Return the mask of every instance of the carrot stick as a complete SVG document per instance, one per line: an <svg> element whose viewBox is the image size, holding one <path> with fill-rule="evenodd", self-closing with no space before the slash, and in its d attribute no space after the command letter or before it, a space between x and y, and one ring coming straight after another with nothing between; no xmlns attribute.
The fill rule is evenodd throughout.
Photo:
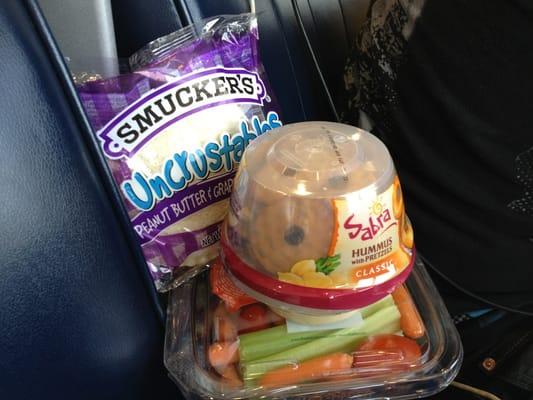
<svg viewBox="0 0 533 400"><path fill-rule="evenodd" d="M345 353L333 353L295 364L281 367L268 372L263 375L259 382L261 386L266 387L291 385L317 379L326 376L345 371L350 370L353 362L353 357Z"/></svg>
<svg viewBox="0 0 533 400"><path fill-rule="evenodd" d="M212 366L216 368L220 367L224 367L230 364L235 363L239 361L238 342L216 342L209 346L208 355L209 361Z"/></svg>
<svg viewBox="0 0 533 400"><path fill-rule="evenodd" d="M406 336L413 339L417 339L423 336L425 332L425 328L421 318L415 305L408 291L404 285L400 285L392 292L392 296L401 316L400 319L400 325L403 332Z"/></svg>

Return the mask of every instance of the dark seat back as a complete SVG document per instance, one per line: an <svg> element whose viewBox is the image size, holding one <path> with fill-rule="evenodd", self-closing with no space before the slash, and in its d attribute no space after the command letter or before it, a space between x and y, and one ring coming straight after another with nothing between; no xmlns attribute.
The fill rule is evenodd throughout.
<svg viewBox="0 0 533 400"><path fill-rule="evenodd" d="M334 116L298 23L292 1L288 0L256 0L260 38L260 48L263 62L283 111L283 117L286 122L293 122L305 120L333 120ZM344 96L343 67L351 45L364 17L369 0L297 0L303 23L308 34L337 109L342 109L345 100ZM154 10L152 2L113 0L115 23L119 45L119 52L122 57L128 57L132 52L159 35L170 32L177 26L173 19L175 14L180 16L182 26L213 15L250 12L250 0L175 0L176 9L172 12L172 0L162 1L165 5L156 13L158 24L152 26Z"/></svg>
<svg viewBox="0 0 533 400"><path fill-rule="evenodd" d="M123 212L115 206L117 200L100 161L95 155L85 122L76 104L64 70L57 63L57 56L49 46L50 38L41 29L34 3L25 1L0 2L0 138L0 237L2 261L0 265L0 399L144 399L178 393L166 376L162 363L164 321L143 264L127 230Z"/></svg>

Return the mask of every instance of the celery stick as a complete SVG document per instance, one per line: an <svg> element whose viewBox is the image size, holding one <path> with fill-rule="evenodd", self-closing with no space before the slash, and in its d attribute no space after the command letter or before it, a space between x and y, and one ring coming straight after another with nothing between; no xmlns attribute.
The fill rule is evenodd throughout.
<svg viewBox="0 0 533 400"><path fill-rule="evenodd" d="M291 348L296 347L311 341L319 339L337 330L336 329L299 332L288 334L286 330L286 326L282 326L284 333L282 336L277 336L281 330L272 332L272 337L264 336L262 341L249 343L240 339L239 350L241 365L273 354L275 354Z"/></svg>
<svg viewBox="0 0 533 400"><path fill-rule="evenodd" d="M244 364L292 348L323 337L335 330L322 330L303 332L287 333L286 325L284 325L239 336L239 347L241 364ZM390 295L381 300L360 310L363 318L367 318L379 310L395 304Z"/></svg>
<svg viewBox="0 0 533 400"><path fill-rule="evenodd" d="M295 364L313 358L340 351L353 351L359 342L363 340L370 335L384 333L393 333L400 329L400 314L396 306L392 305L378 311L364 320L362 324L355 328L347 328L333 331L329 331L327 335L320 338L275 354L250 362L241 362L241 365L245 381L255 380L269 370L290 364Z"/></svg>
<svg viewBox="0 0 533 400"><path fill-rule="evenodd" d="M394 301L391 295L387 295L387 296L380 300L363 308L360 309L361 314L363 318L367 318L371 315L379 311L380 310L390 306L395 305Z"/></svg>
<svg viewBox="0 0 533 400"><path fill-rule="evenodd" d="M285 324L274 327L253 332L239 335L239 339L240 343L244 343L247 345L252 345L256 343L260 343L266 340L273 340L283 336L287 335L287 329Z"/></svg>

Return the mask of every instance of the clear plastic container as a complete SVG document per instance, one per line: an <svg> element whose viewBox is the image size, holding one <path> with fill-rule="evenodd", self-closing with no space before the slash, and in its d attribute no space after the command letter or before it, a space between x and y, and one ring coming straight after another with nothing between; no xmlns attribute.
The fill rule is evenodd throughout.
<svg viewBox="0 0 533 400"><path fill-rule="evenodd" d="M165 356L166 365L188 398L236 399L259 398L329 398L402 399L428 396L444 388L455 376L462 360L462 349L457 332L422 264L416 262L413 231L405 213L400 185L387 149L378 139L366 132L350 126L326 122L309 122L285 126L257 139L246 151L234 184L229 213L222 228L221 258L211 266L208 279L201 277L172 293L169 308Z"/></svg>
<svg viewBox="0 0 533 400"><path fill-rule="evenodd" d="M412 267L414 248L413 230L405 213L400 184L390 156L384 144L368 132L351 126L328 122L304 122L281 127L255 140L246 151L234 184L230 210L222 230L222 253L224 263L239 287L252 296L266 303L284 316L303 323L329 323L353 317L355 311L383 298L406 279Z"/></svg>
<svg viewBox="0 0 533 400"><path fill-rule="evenodd" d="M280 399L408 399L429 396L445 388L456 376L462 360L462 348L458 334L445 308L422 263L417 260L407 282L394 290L403 290L403 296L386 297L363 311L363 319L346 328L335 329L309 326L298 326L286 321L262 303L256 303L234 287L225 279L223 267L219 264L209 271L211 280L205 274L172 292L169 303L165 352L165 364L187 399L242 399L257 398ZM413 320L404 320L406 307L416 314L422 330L413 330Z"/></svg>

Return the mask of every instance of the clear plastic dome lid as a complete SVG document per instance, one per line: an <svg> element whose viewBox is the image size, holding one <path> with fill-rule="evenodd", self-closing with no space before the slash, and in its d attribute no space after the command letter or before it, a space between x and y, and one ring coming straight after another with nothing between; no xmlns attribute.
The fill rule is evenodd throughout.
<svg viewBox="0 0 533 400"><path fill-rule="evenodd" d="M342 196L368 187L378 191L393 180L394 168L388 150L376 137L360 129L342 124L327 122L306 122L286 126L266 135L249 147L244 156L249 177L257 184L269 190L287 195L306 197L325 197Z"/></svg>
<svg viewBox="0 0 533 400"><path fill-rule="evenodd" d="M307 122L288 125L267 133L253 142L246 151L235 179L229 214L223 228L223 254L229 271L246 286L265 295L295 304L321 308L349 309L351 303L361 306L387 294L390 289L405 279L411 267L413 236L411 225L405 215L401 190L389 152L381 141L369 133L351 126L328 122Z"/></svg>

